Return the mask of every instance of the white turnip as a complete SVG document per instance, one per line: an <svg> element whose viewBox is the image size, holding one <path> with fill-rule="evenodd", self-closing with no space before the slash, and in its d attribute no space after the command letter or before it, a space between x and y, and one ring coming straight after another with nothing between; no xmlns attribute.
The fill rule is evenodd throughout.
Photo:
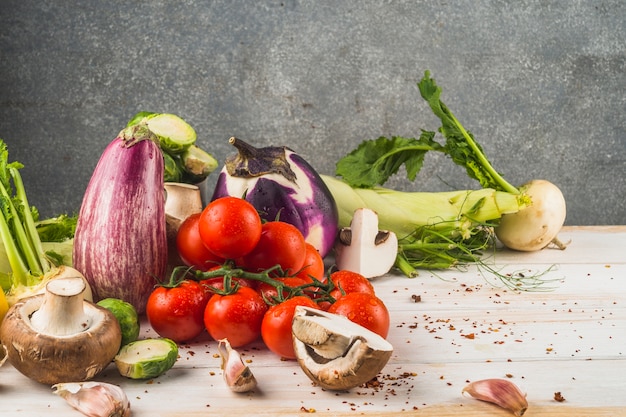
<svg viewBox="0 0 626 417"><path fill-rule="evenodd" d="M546 180L533 180L520 187L520 191L529 196L532 201L531 205L517 212L503 215L498 226L495 230L496 236L508 248L521 251L534 251L542 249L551 243L554 243L561 248L565 247L556 237L563 225L566 217L566 204L562 193L556 185Z"/></svg>

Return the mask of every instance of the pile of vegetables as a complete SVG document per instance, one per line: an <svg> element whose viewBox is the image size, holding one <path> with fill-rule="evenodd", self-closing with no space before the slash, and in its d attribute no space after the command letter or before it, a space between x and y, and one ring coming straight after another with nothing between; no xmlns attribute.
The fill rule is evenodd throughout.
<svg viewBox="0 0 626 417"><path fill-rule="evenodd" d="M296 360L311 379L327 389L348 389L368 381L384 367L394 348L386 341L390 323L389 313L369 279L387 273L393 266L410 278L420 269L442 269L468 263L480 263L483 252L494 249L497 239L509 248L522 251L540 250L550 244L565 248L557 237L565 218L565 200L556 185L537 179L518 188L510 184L492 167L479 144L440 99L441 91L427 71L418 85L420 93L440 121L444 144L436 141L437 132L423 130L419 138L385 137L365 141L337 163L336 176L319 175L299 154L284 146L254 147L234 137L229 140L238 152L225 160L210 202L177 219L174 246L168 245L166 183L200 184L217 166L217 160L196 145L196 131L176 114L139 112L103 151L86 190L79 214L38 221L36 210L28 205L17 162L9 163L7 147L0 139L0 236L4 253L0 253L0 319L9 311L0 331L1 338L50 339L50 354L68 353L51 368L38 367L36 361L9 350L8 359L29 377L55 386L58 393L78 408L80 393L96 396L122 415L128 415L130 406L124 394L106 384L73 384L63 372L73 372L80 381L91 379L112 361L129 378L155 378L175 365L178 343L192 341L205 331L220 344L225 379L233 391L253 390L257 383L235 349L260 339L276 356ZM481 189L432 193L398 191L382 187L404 165L409 179L414 181L428 152L441 152L466 169L468 175L478 181ZM106 350L84 358L95 363L72 366L72 348L63 344L87 335L77 323L98 332L96 339L105 340ZM140 315L144 314L160 339L138 340ZM532 288L542 283L503 277L508 286L518 289ZM72 296L71 310L54 310L55 296ZM334 253L336 263L327 271L324 258ZM57 317L48 324L44 317Z"/></svg>

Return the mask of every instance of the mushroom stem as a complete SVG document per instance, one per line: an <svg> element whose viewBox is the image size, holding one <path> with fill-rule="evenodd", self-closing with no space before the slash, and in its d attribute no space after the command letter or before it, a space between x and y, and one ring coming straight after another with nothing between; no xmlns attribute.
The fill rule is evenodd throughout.
<svg viewBox="0 0 626 417"><path fill-rule="evenodd" d="M40 308L33 313L30 320L32 327L41 333L56 336L65 336L80 333L90 328L91 324L91 318L84 311L82 294L86 287L84 280L79 277L73 277L71 278L63 278L51 280L46 286L46 291Z"/></svg>
<svg viewBox="0 0 626 417"><path fill-rule="evenodd" d="M164 187L166 193L165 208L166 218L168 226L175 235L180 225L189 215L201 212L203 208L200 189L194 185L183 183L165 182Z"/></svg>

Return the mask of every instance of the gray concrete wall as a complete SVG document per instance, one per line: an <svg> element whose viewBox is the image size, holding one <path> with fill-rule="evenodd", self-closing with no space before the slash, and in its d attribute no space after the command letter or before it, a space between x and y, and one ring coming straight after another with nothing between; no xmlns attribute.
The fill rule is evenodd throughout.
<svg viewBox="0 0 626 417"><path fill-rule="evenodd" d="M547 178L563 189L568 205L567 225L626 224L626 3L622 0L573 1L493 0L441 1L249 1L227 0L205 1L102 1L0 0L0 136L8 144L11 158L26 164L22 172L31 201L45 216L77 211L93 169L101 153L134 113L142 110L177 113L197 129L200 145L222 160L234 151L226 142L233 134L256 145L287 145L302 154L321 173L333 173L335 161L364 140L384 135L418 136L421 129L435 130L439 125L415 87L427 68L443 89L443 100L480 142L494 165L511 183L520 184L533 178ZM478 187L444 156L431 155L414 184L399 177L386 185L405 190L436 191Z"/></svg>

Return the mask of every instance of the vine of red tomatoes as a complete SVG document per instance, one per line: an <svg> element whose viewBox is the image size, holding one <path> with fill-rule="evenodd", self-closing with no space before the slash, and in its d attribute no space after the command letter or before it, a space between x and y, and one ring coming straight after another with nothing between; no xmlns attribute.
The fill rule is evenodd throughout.
<svg viewBox="0 0 626 417"><path fill-rule="evenodd" d="M315 247L306 242L301 232L294 225L278 220L263 223L255 208L243 198L223 197L210 202L201 212L186 219L180 227L175 244L185 265L174 268L169 282L157 287L148 300L146 314L153 329L161 336L180 342L191 341L206 330L214 340L227 338L233 347L239 347L261 339L269 350L284 358L295 359L292 343L291 324L296 306L302 305L340 314L386 338L389 328L389 313L383 302L377 297L370 281L358 273L342 270L325 273L324 261Z"/></svg>

